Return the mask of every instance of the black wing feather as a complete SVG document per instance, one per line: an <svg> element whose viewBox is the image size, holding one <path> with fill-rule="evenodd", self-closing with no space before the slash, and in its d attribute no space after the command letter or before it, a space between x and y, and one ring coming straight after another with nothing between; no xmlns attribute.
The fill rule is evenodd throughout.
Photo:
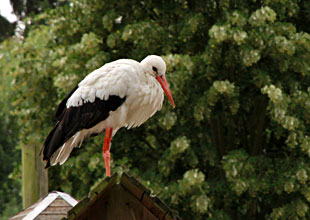
<svg viewBox="0 0 310 220"><path fill-rule="evenodd" d="M55 117L56 117L57 120L60 120L62 115L64 111L65 109L66 111L66 105L67 101L71 96L78 88L78 85L74 87L66 96L58 106Z"/></svg>
<svg viewBox="0 0 310 220"><path fill-rule="evenodd" d="M126 97L122 98L115 95L111 95L108 100L102 100L96 97L95 102L85 102L82 106L65 108L67 107L61 107L62 103L66 103L68 101L62 101L57 111L56 115L59 119L55 126L49 134L46 139L43 146L43 159L48 161L46 167L49 167L50 163L50 159L54 152L55 152L69 139L77 132L83 129L88 129L93 127L102 121L104 121L109 115L110 111L114 111L124 103Z"/></svg>

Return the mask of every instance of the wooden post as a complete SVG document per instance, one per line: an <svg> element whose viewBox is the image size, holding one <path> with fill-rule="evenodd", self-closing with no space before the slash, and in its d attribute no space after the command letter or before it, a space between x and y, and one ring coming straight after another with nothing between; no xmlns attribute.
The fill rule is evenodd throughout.
<svg viewBox="0 0 310 220"><path fill-rule="evenodd" d="M39 155L41 148L40 144L30 142L26 145L23 145L22 152L22 170L23 192L23 207L26 208L36 202L40 198L48 193L48 176L47 169L44 169L44 165Z"/></svg>

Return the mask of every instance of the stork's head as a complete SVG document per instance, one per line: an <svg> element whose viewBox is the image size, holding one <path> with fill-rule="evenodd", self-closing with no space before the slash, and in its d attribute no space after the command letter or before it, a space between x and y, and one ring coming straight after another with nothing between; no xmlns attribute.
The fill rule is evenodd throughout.
<svg viewBox="0 0 310 220"><path fill-rule="evenodd" d="M167 96L173 107L174 109L175 105L175 104L168 84L165 77L166 67L166 65L163 59L159 56L154 55L150 55L141 61L141 64L146 73L156 78L156 79L160 84L162 88Z"/></svg>

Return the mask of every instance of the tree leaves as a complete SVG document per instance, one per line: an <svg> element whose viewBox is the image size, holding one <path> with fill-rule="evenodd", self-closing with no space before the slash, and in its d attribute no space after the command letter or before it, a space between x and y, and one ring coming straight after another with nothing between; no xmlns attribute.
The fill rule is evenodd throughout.
<svg viewBox="0 0 310 220"><path fill-rule="evenodd" d="M113 139L111 172L128 172L132 175L139 176L145 185L150 188L171 207L177 209L184 219L287 219L293 216L302 219L309 219L309 194L310 118L310 46L308 10L310 5L302 1L176 1L167 1L163 4L149 1L120 1L116 2L73 0L68 4L45 12L29 20L33 21L23 43L12 39L6 42L0 52L5 59L0 60L3 71L13 77L14 107L22 126L20 142L25 142L32 137L41 143L53 124L53 114L57 105L67 92L88 73L107 62L120 58L142 59L149 54L161 54L167 64L167 78L177 106L174 110L165 102L161 111L149 120L140 128L129 130L121 129ZM102 137L98 136L84 143L82 149L75 149L72 155L64 165L50 168L50 188L65 190L78 198L87 194L89 188L102 178L104 165L101 156Z"/></svg>

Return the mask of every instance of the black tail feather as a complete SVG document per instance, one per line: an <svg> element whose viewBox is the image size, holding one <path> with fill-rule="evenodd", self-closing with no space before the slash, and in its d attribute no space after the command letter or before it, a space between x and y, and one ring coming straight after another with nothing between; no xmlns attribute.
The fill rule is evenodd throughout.
<svg viewBox="0 0 310 220"><path fill-rule="evenodd" d="M82 106L72 107L66 108L64 104L59 109L57 115L59 119L55 126L48 135L44 143L42 148L41 153L43 152L43 160L47 160L46 168L50 167L50 160L52 155L68 140L74 135L78 132L83 129L89 129L95 126L102 121L103 121L110 115L110 111L114 111L122 105L126 99L126 97L121 98L118 96L111 95L108 100L103 100L96 97L94 102L85 102Z"/></svg>
<svg viewBox="0 0 310 220"><path fill-rule="evenodd" d="M58 130L60 130L60 126L59 128L61 122L57 122L55 126L51 131L47 137L44 143L40 155L43 151L43 160L47 160L47 163L45 168L48 168L50 165L50 159L53 153L64 143L63 139L63 135L61 131Z"/></svg>

